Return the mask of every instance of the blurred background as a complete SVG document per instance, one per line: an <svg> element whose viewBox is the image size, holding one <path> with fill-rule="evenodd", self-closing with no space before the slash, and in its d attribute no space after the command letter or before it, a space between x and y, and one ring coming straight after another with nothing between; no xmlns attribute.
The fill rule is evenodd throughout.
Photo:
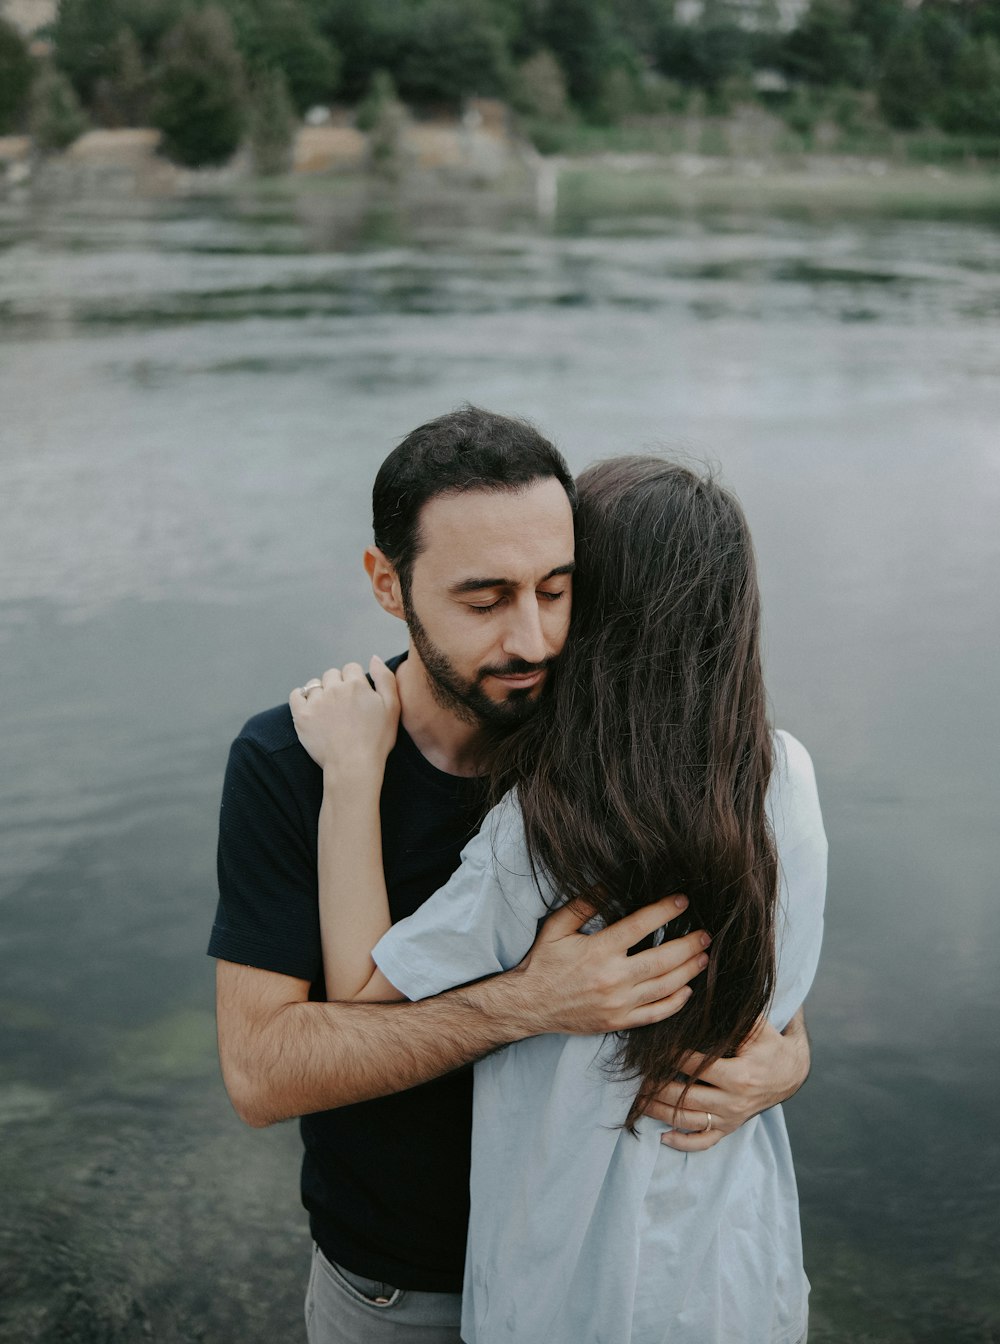
<svg viewBox="0 0 1000 1344"><path fill-rule="evenodd" d="M760 553L774 717L812 750L832 848L827 947L808 1010L815 1074L787 1111L799 1172L814 1341L971 1344L999 1339L996 774L1000 451L1000 3L897 0L674 4L666 0L250 0L8 0L0 8L0 672L2 875L0 879L0 1336L11 1341L269 1341L299 1338L309 1239L298 1203L296 1126L250 1132L232 1114L217 1075L207 938L215 906L214 841L226 747L245 719L328 665L401 649L404 630L374 608L361 568L375 468L408 429L466 400L534 419L578 469L601 456L652 448L712 463L744 501Z"/></svg>

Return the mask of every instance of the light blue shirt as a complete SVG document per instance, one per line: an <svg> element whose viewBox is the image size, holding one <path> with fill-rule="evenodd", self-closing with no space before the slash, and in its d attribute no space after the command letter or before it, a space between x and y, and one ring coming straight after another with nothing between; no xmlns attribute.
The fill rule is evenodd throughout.
<svg viewBox="0 0 1000 1344"><path fill-rule="evenodd" d="M462 1337L469 1344L783 1344L798 1344L806 1330L808 1283L803 1269L795 1177L781 1107L764 1112L706 1152L685 1155L658 1142L666 1126L643 1116L636 1137L622 1128L636 1085L613 1077L614 1038L546 1035L514 1043L475 1066L470 1225L463 1295ZM509 795L487 818L451 880L413 915L392 927L373 952L386 978L411 1000L517 965L531 945L553 893L539 890L530 873L520 809ZM767 807L777 843L780 873L777 984L769 1018L780 1031L803 1002L814 976L822 935L827 849L810 757L798 740L779 731Z"/></svg>

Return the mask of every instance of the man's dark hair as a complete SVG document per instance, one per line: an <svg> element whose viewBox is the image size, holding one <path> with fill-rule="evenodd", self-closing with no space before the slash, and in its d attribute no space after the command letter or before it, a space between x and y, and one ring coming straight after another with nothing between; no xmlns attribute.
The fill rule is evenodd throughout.
<svg viewBox="0 0 1000 1344"><path fill-rule="evenodd" d="M380 468L373 487L373 527L375 543L395 566L404 594L408 597L414 561L422 548L419 517L424 504L440 495L476 490L500 491L516 490L538 479L554 478L563 486L573 507L576 503L576 487L568 466L559 451L528 422L467 405L414 429L389 455Z"/></svg>

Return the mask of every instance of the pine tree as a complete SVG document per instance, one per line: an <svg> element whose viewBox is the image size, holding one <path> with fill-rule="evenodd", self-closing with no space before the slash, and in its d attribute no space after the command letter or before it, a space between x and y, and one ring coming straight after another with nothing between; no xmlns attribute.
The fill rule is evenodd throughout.
<svg viewBox="0 0 1000 1344"><path fill-rule="evenodd" d="M249 128L251 152L255 171L261 176L275 176L289 171L292 161L297 119L286 81L281 69L262 70L253 81L249 110Z"/></svg>
<svg viewBox="0 0 1000 1344"><path fill-rule="evenodd" d="M31 59L26 45L19 33L11 24L0 18L0 134L16 128L27 108L33 71Z"/></svg>
<svg viewBox="0 0 1000 1344"><path fill-rule="evenodd" d="M72 85L64 73L47 64L36 77L32 86L29 128L36 146L44 153L65 149L87 129L87 121Z"/></svg>
<svg viewBox="0 0 1000 1344"><path fill-rule="evenodd" d="M191 167L224 163L237 149L246 125L245 86L242 65L226 15L221 10L211 7L187 14L164 38L161 63L156 75L151 120L162 133L163 153L178 163Z"/></svg>

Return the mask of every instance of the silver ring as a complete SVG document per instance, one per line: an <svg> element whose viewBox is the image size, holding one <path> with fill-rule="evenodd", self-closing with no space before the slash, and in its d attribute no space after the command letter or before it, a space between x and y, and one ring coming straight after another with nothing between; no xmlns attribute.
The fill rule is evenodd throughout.
<svg viewBox="0 0 1000 1344"><path fill-rule="evenodd" d="M322 689L322 683L319 679L313 678L300 689L305 699L307 698L310 691L318 688Z"/></svg>
<svg viewBox="0 0 1000 1344"><path fill-rule="evenodd" d="M706 1112L706 1124L701 1132L706 1133L710 1131L713 1127L713 1118L711 1112Z"/></svg>

